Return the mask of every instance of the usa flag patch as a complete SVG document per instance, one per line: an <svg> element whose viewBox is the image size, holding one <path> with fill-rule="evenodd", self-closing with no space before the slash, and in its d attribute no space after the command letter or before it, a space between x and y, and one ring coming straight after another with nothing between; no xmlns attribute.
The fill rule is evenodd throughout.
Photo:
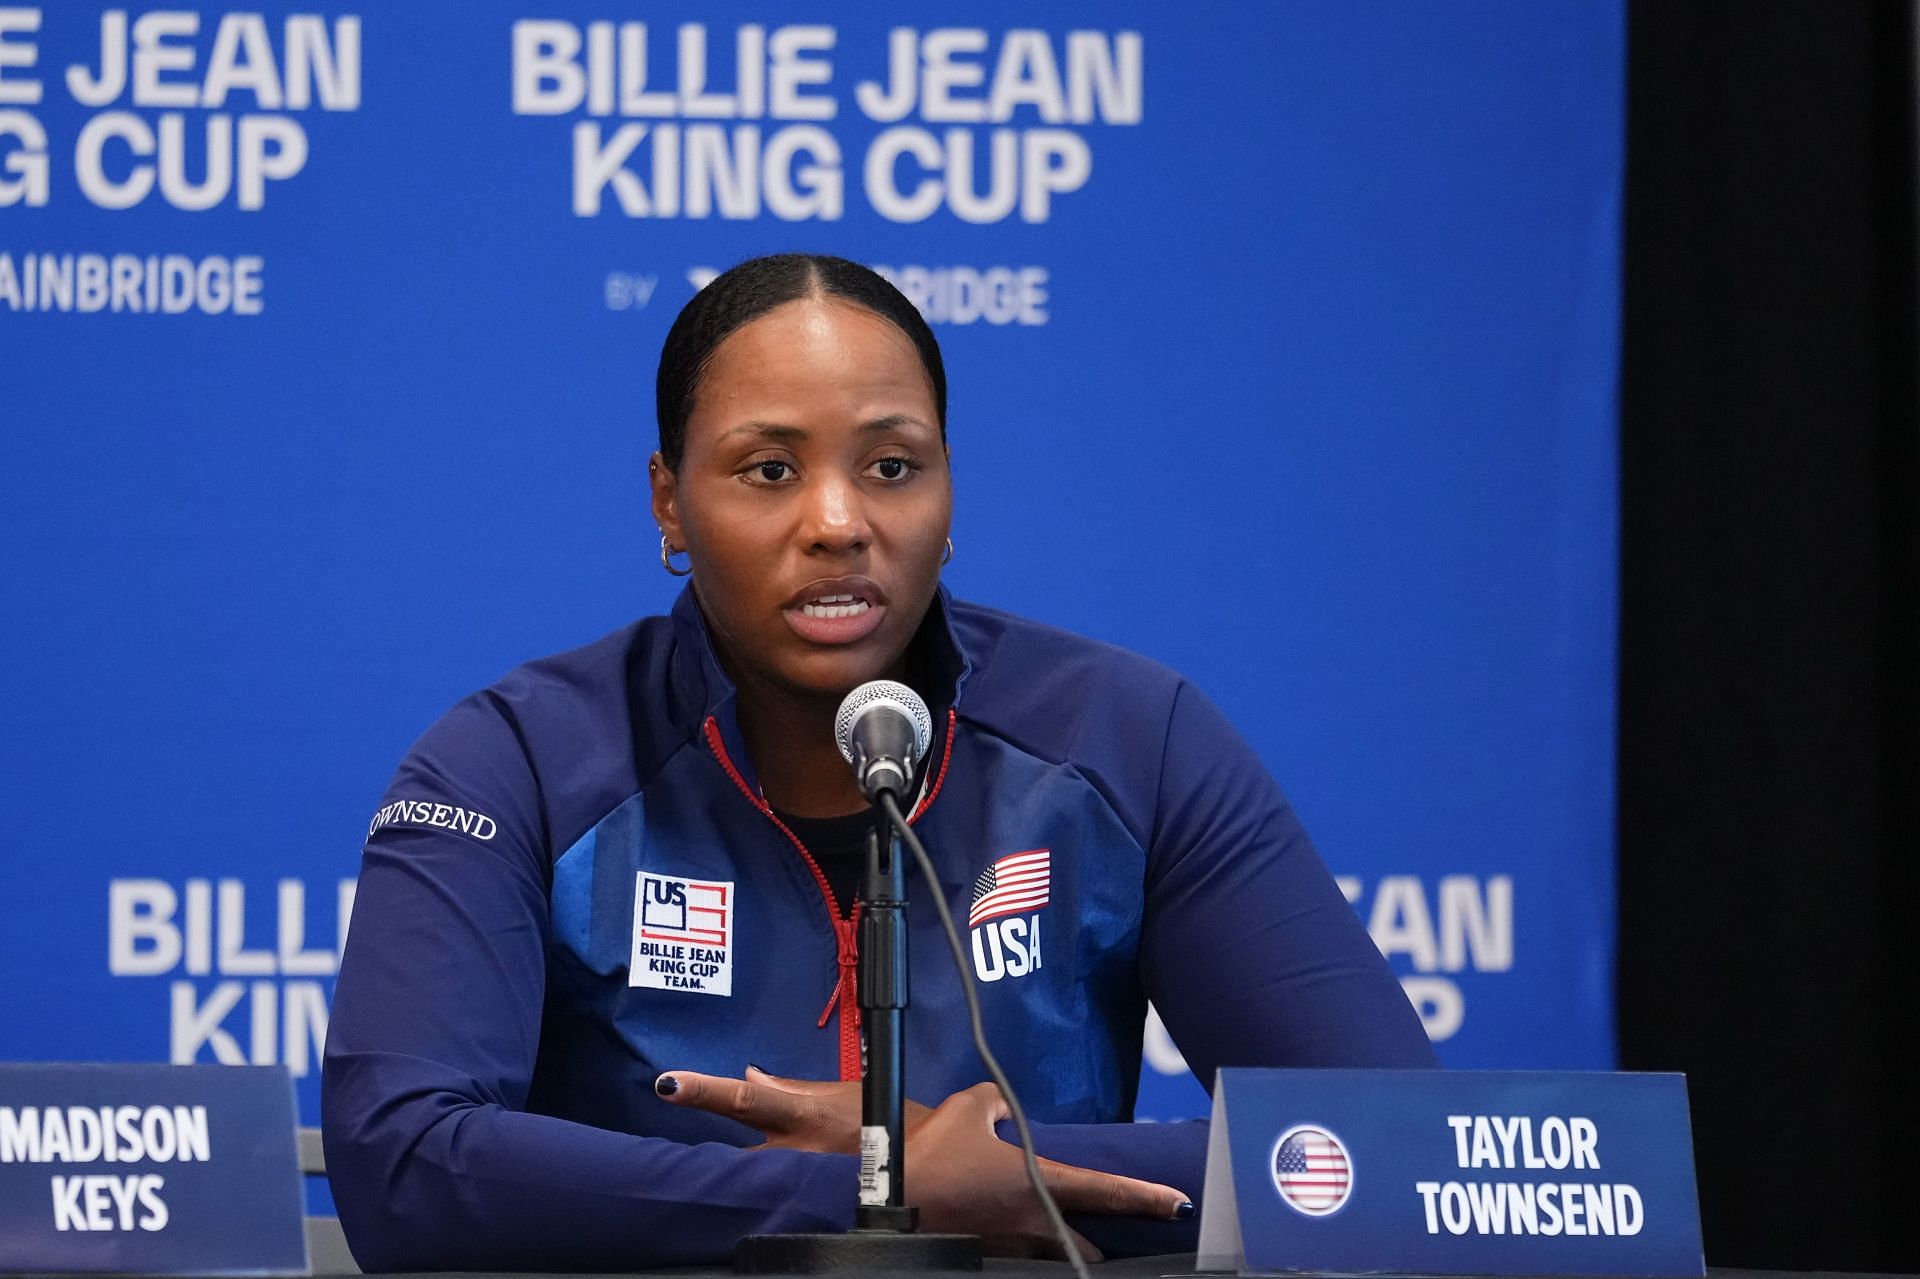
<svg viewBox="0 0 1920 1279"><path fill-rule="evenodd" d="M1050 849L1037 849L1012 854L999 858L981 873L975 884L968 919L969 929L997 917L1039 909L1048 904L1050 891Z"/></svg>

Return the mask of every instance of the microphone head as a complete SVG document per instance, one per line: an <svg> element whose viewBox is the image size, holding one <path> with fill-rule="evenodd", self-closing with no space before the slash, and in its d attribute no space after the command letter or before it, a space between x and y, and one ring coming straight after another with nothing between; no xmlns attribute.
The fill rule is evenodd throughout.
<svg viewBox="0 0 1920 1279"><path fill-rule="evenodd" d="M913 765L924 758L931 744L932 734L931 716L923 699L911 688L901 683L887 680L873 680L856 687L843 700L836 715L835 740L844 758L854 763L853 735L856 722L876 711L892 710L911 721L914 743Z"/></svg>

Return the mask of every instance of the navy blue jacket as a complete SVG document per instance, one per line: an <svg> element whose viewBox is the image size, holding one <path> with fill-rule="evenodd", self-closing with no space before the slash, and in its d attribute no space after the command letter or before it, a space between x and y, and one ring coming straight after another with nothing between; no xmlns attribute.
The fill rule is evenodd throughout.
<svg viewBox="0 0 1920 1279"><path fill-rule="evenodd" d="M328 1169L347 1238L363 1268L612 1270L716 1260L744 1233L848 1228L855 1200L855 1157L741 1149L759 1137L737 1123L659 1101L650 1083L665 1068L738 1075L749 1061L791 1078L858 1078L855 936L808 851L768 810L738 733L733 697L690 591L668 617L645 619L590 646L525 666L449 711L403 761L372 823L326 1045L323 1104ZM941 870L940 890L968 932L991 1042L1035 1121L1042 1155L1201 1192L1205 1124L1130 1124L1148 999L1203 1082L1221 1065L1433 1066L1433 1054L1405 997L1260 762L1211 704L1172 671L1126 652L941 594L919 640L937 731L915 826ZM911 912L912 1008L908 1015L907 1092L928 1105L984 1078L938 919L924 903ZM1161 1251L1193 1247L1193 1224L1081 1222L1102 1246Z"/></svg>

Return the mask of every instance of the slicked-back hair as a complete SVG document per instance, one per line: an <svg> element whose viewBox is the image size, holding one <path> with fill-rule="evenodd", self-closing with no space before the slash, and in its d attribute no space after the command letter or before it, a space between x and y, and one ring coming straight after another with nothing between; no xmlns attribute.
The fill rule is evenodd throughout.
<svg viewBox="0 0 1920 1279"><path fill-rule="evenodd" d="M669 470L678 471L684 452L686 428L700 383L717 347L738 328L787 302L810 297L829 297L859 306L891 322L913 343L931 383L941 436L945 440L947 391L943 361L936 339L920 312L888 281L868 267L839 257L805 254L779 254L747 260L719 275L684 306L672 326L661 351L656 382L656 405L660 452Z"/></svg>

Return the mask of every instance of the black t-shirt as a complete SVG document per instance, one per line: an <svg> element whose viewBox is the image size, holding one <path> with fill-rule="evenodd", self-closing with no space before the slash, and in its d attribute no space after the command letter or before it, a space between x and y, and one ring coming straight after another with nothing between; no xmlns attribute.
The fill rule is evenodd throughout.
<svg viewBox="0 0 1920 1279"><path fill-rule="evenodd" d="M837 901L843 918L849 916L864 875L868 833L877 819L871 810L838 817L812 819L776 811L776 815L806 847L826 877Z"/></svg>

